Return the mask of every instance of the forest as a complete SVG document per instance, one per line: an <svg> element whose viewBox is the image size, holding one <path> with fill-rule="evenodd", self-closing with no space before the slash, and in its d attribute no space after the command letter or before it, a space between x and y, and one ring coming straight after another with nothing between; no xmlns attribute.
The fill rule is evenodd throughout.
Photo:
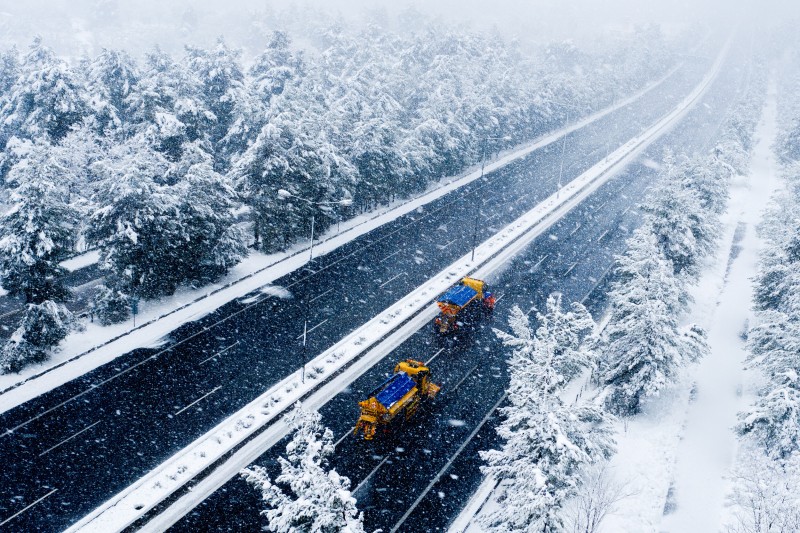
<svg viewBox="0 0 800 533"><path fill-rule="evenodd" d="M277 30L268 35L263 53L245 60L241 50L229 48L221 38L211 50L187 46L179 58L155 48L138 59L124 50L105 49L95 57L60 58L38 37L25 50L7 49L0 57L0 206L4 222L0 228L0 284L28 307L0 358L2 372L13 372L42 359L80 322L62 305L71 297L60 262L81 251L98 248L105 280L94 296L91 312L103 325L124 321L139 298L152 299L172 294L181 285L200 286L222 275L254 249L264 252L280 251L309 235L312 217L318 234L340 221L398 198L405 198L502 150L517 145L614 102L664 74L674 63L686 35L668 41L657 26L640 27L628 33L608 35L588 51L568 41L535 47L495 35L441 27L431 22L412 33L387 31L375 26L354 30L335 24L315 30L313 46L296 47L290 34Z"/></svg>

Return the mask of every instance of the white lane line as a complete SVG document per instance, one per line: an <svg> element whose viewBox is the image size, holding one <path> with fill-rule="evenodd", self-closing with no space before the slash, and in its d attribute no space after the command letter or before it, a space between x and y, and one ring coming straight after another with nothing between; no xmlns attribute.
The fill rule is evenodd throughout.
<svg viewBox="0 0 800 533"><path fill-rule="evenodd" d="M354 426L339 439L338 439L334 445L334 448L338 447L339 444L345 440L348 436L352 435L353 431L355 430L355 426Z"/></svg>
<svg viewBox="0 0 800 533"><path fill-rule="evenodd" d="M597 239L598 242L602 240L610 231L610 230L611 229L607 230Z"/></svg>
<svg viewBox="0 0 800 533"><path fill-rule="evenodd" d="M425 362L425 366L428 366L430 362L434 360L440 353L444 351L444 348L441 348L440 350L435 353L432 357Z"/></svg>
<svg viewBox="0 0 800 533"><path fill-rule="evenodd" d="M19 511L13 515L2 522L0 522L0 527L6 524L18 516L39 503L43 500L51 495L59 489L53 489L52 491L37 500L23 509Z"/></svg>
<svg viewBox="0 0 800 533"><path fill-rule="evenodd" d="M567 270L567 271L562 274L562 277L565 277L569 275L572 271L578 264L578 263L576 260Z"/></svg>
<svg viewBox="0 0 800 533"><path fill-rule="evenodd" d="M307 330L302 334L296 337L296 341L306 336L314 330L326 323L330 319L326 319L324 320L313 327Z"/></svg>
<svg viewBox="0 0 800 533"><path fill-rule="evenodd" d="M478 365L476 363L476 365L472 367L460 381L452 388L447 392L455 392L472 373L473 371L477 369Z"/></svg>
<svg viewBox="0 0 800 533"><path fill-rule="evenodd" d="M355 495L383 465L390 457L390 455L386 455L383 459L368 475L350 494Z"/></svg>
<svg viewBox="0 0 800 533"><path fill-rule="evenodd" d="M581 222L580 224L579 222L576 227L572 231L569 235L570 237L574 235L582 226Z"/></svg>
<svg viewBox="0 0 800 533"><path fill-rule="evenodd" d="M330 289L316 296L310 300L309 299L309 303L313 302L326 295L334 290L333 288Z"/></svg>
<svg viewBox="0 0 800 533"><path fill-rule="evenodd" d="M530 269L533 270L539 267L542 263L544 261L551 255L549 253L545 255Z"/></svg>
<svg viewBox="0 0 800 533"><path fill-rule="evenodd" d="M69 437L63 440L50 448L39 454L39 458L40 457L46 454L69 441L100 423L100 419L94 423L88 426Z"/></svg>
<svg viewBox="0 0 800 533"><path fill-rule="evenodd" d="M378 262L379 264L385 262L385 261L401 252L403 250L399 250L385 257L379 261Z"/></svg>
<svg viewBox="0 0 800 533"><path fill-rule="evenodd" d="M450 246L451 244L457 240L458 239L454 239L444 244L446 245L437 245L437 249L438 248L441 250L443 250Z"/></svg>
<svg viewBox="0 0 800 533"><path fill-rule="evenodd" d="M493 414L494 412L506 398L508 393L506 391L502 396L476 427L469 436L467 440L463 442L456 452L442 468L424 490L390 531L390 533L395 533L402 525L432 488L439 480L442 476L450 467L455 460L462 452Z"/></svg>
<svg viewBox="0 0 800 533"><path fill-rule="evenodd" d="M196 400L178 411L173 414L177 415L185 411L199 402L212 394L223 387L217 386L212 390Z"/></svg>
<svg viewBox="0 0 800 533"><path fill-rule="evenodd" d="M401 276L406 275L406 272L401 272L380 285L379 287L382 288L389 283Z"/></svg>
<svg viewBox="0 0 800 533"><path fill-rule="evenodd" d="M100 382L92 385L83 391L69 398L17 425L12 428L7 429L1 436L13 434L17 430L69 403L91 392L95 389L121 376L154 359L159 355L165 353L171 349L170 347L155 354Z"/></svg>
<svg viewBox="0 0 800 533"><path fill-rule="evenodd" d="M201 365L209 361L226 352L240 343L240 341L236 341L236 342L220 351L216 353L205 359L199 363L197 364Z"/></svg>

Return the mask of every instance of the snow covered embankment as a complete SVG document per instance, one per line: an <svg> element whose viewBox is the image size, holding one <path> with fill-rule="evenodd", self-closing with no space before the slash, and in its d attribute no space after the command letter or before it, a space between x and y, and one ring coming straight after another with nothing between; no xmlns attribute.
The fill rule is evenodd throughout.
<svg viewBox="0 0 800 533"><path fill-rule="evenodd" d="M436 315L433 299L465 274L486 278L607 181L686 114L699 99L718 73L729 48L726 44L709 72L695 89L674 109L641 135L631 140L556 193L526 213L476 248L474 262L468 254L308 363L307 381L301 384L299 372L293 374L185 448L141 480L126 489L72 527L70 531L117 531L129 526L210 466L223 462L170 507L148 523L144 529L158 531L168 527L286 434L284 423L275 424L279 416L297 400L305 398L306 407L317 408ZM236 453L226 458L234 448Z"/></svg>
<svg viewBox="0 0 800 533"><path fill-rule="evenodd" d="M604 523L603 531L719 531L724 517L724 498L727 491L726 476L731 465L736 444L732 428L741 405L740 391L745 353L741 336L751 315L751 279L755 273L759 241L755 233L755 227L772 191L776 187L774 162L770 149L775 133L775 89L769 92L768 102L756 134L759 141L755 148L750 175L735 177L727 211L723 217L724 229L722 244L713 264L709 265L692 293L695 301L689 321L700 324L707 330L710 354L691 369L675 389L649 404L641 415L619 424L618 454L610 461L619 479L630 483L633 495L619 503L617 512Z"/></svg>

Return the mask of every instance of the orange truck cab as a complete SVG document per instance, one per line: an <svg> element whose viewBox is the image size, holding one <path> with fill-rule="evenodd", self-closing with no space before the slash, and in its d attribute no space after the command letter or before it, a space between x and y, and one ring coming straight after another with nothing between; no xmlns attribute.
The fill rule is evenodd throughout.
<svg viewBox="0 0 800 533"><path fill-rule="evenodd" d="M464 277L461 282L444 293L436 302L441 312L434 320L434 328L439 334L444 334L458 331L468 319L471 312L479 310L492 311L495 305L495 298L484 281L472 278Z"/></svg>

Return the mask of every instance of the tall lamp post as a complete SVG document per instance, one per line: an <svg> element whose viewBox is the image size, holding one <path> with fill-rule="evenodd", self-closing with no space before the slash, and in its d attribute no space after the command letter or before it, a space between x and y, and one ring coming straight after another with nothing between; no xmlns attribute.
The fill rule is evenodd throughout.
<svg viewBox="0 0 800 533"><path fill-rule="evenodd" d="M512 139L508 136L500 137L494 137L486 136L483 141L481 163L481 170L480 179L483 180L484 174L487 144L489 140L501 140L508 141ZM471 262L474 261L475 250L477 242L477 236L479 220L480 209L478 209L475 214L474 229L473 233L472 246Z"/></svg>
<svg viewBox="0 0 800 533"><path fill-rule="evenodd" d="M285 200L294 199L302 201L312 206L317 207L337 205L344 207L352 205L352 198L347 197L337 201L317 202L296 195L284 189L278 189L277 194L278 198ZM304 315L304 321L302 337L302 355L301 382L304 383L305 377L305 370L307 355L307 334L308 330L307 326L308 320L309 307L308 294L304 293L303 301ZM315 227L315 214L312 210L309 262L313 259L314 229Z"/></svg>

